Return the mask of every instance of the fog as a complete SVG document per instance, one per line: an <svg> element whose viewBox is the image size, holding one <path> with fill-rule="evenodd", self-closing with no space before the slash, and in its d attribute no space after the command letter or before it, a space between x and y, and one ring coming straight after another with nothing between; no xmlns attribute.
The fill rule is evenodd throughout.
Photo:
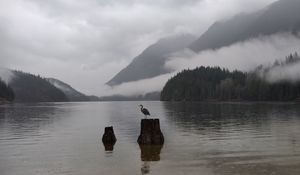
<svg viewBox="0 0 300 175"><path fill-rule="evenodd" d="M5 68L1 68L0 66L0 76L1 80L2 80L6 83L8 84L14 77L14 74L9 70Z"/></svg>
<svg viewBox="0 0 300 175"><path fill-rule="evenodd" d="M237 43L230 46L226 47L216 50L208 50L198 53L196 53L190 50L185 50L181 52L176 53L171 57L169 59L165 66L172 69L176 71L184 69L193 69L201 65L206 66L218 66L226 68L230 70L236 70L249 71L259 65L262 64L266 65L271 64L277 59L283 59L290 54L300 50L300 38L290 33L281 33L269 36L264 36Z"/></svg>
<svg viewBox="0 0 300 175"><path fill-rule="evenodd" d="M175 71L171 74L167 74L153 78L140 81L123 84L114 88L107 88L109 94L119 94L132 95L136 93L140 93L144 94L148 92L161 91L165 83L173 76L184 69L193 69L200 66L218 66L232 70L250 71L254 70L257 66L262 65L268 66L273 64L275 60L284 60L289 54L297 52L300 53L300 38L290 33L280 33L274 35L255 38L215 50L208 50L198 53L196 53L188 49L179 52L172 55L166 63L165 66ZM271 69L266 76L267 80L271 82L275 82L283 80L295 81L300 79L300 64L290 66L286 66L281 68Z"/></svg>
<svg viewBox="0 0 300 175"><path fill-rule="evenodd" d="M118 86L113 87L107 86L106 85L104 90L106 96L113 95L117 95L121 94L124 96L129 96L144 95L151 92L160 92L163 88L168 79L175 75L175 71L174 73L164 74L153 78L145 79L137 81L132 82L124 83Z"/></svg>
<svg viewBox="0 0 300 175"><path fill-rule="evenodd" d="M293 83L298 82L299 82L300 78L300 63L295 63L297 64L288 65L272 68L270 70L263 74L259 74L264 78L268 81L268 82L273 83L284 81L288 81Z"/></svg>
<svg viewBox="0 0 300 175"><path fill-rule="evenodd" d="M118 0L114 1L94 0L81 1L77 0L44 1L32 0L12 0L8 1L0 0L0 16L1 20L0 27L0 66L32 73L46 77L53 77L61 80L71 85L75 88L87 94L105 95L105 83L123 68L130 63L134 57L140 53L151 44L164 37L181 33L189 33L199 36L215 21L228 18L241 12L250 12L258 10L275 1L276 0L226 0L226 2L219 0L156 0L152 1L146 0Z"/></svg>

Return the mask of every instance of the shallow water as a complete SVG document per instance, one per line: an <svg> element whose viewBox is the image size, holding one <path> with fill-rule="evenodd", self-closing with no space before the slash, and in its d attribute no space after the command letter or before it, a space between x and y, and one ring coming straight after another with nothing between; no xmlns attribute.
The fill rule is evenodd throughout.
<svg viewBox="0 0 300 175"><path fill-rule="evenodd" d="M97 175L102 174L115 175L154 174L179 175L183 174L208 175L231 175L235 174L250 175L283 174L300 175L300 104L258 103L178 103L158 102L92 102L94 103L57 103L17 104L0 106L0 175L55 175L59 174L66 175ZM138 106L141 103L150 110L152 117L160 118L161 128L165 138L165 143L162 147L140 148L136 141L140 131L140 119L144 117L139 111ZM112 151L106 151L101 141L104 127L113 125L118 140Z"/></svg>

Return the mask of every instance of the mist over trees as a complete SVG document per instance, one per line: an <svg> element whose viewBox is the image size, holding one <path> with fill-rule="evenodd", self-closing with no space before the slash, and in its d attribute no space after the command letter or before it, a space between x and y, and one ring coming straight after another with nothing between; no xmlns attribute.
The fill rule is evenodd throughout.
<svg viewBox="0 0 300 175"><path fill-rule="evenodd" d="M6 100L9 101L13 101L14 99L14 94L13 89L9 86L0 78L0 101Z"/></svg>
<svg viewBox="0 0 300 175"><path fill-rule="evenodd" d="M291 81L287 79L280 79L276 81L270 81L268 77L274 68L284 67L293 65L300 63L300 59L297 53L289 56L282 62L277 61L272 65L267 67L261 66L257 67L254 71L250 72L232 71L218 67L200 67L193 70L184 70L168 81L163 89L161 93L161 101L192 101L215 100L227 101L236 100L259 101L290 101L295 100L300 97L300 80L296 81Z"/></svg>

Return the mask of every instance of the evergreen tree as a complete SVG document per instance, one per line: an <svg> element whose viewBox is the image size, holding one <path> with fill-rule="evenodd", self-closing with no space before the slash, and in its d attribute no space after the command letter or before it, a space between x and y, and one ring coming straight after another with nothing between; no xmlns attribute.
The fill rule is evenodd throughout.
<svg viewBox="0 0 300 175"><path fill-rule="evenodd" d="M4 81L1 80L1 77L0 79L0 99L1 97L0 102L2 98L3 99L4 99L8 101L13 101L14 99L14 93L11 87L7 85Z"/></svg>
<svg viewBox="0 0 300 175"><path fill-rule="evenodd" d="M193 70L184 70L168 81L163 89L161 93L161 101L191 101L214 100L238 100L261 101L289 101L294 100L300 97L300 81L294 82L287 80L280 80L273 82L268 80L268 74L276 68L285 68L285 67L300 63L300 58L297 53L289 55L283 62L275 61L273 65L269 67L259 66L252 72L247 73L239 71L230 71L226 69L222 69L219 67L204 67L202 66Z"/></svg>

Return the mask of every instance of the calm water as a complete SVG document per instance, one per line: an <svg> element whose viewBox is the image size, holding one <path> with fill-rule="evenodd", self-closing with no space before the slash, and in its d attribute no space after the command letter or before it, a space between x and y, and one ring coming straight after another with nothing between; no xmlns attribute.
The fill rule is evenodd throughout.
<svg viewBox="0 0 300 175"><path fill-rule="evenodd" d="M198 175L232 175L236 174L247 175L300 175L300 104L268 104L246 103L174 103L154 102L112 102L98 103L57 103L19 104L0 106L0 175L120 175L134 175L138 174L169 175L193 174ZM160 118L161 128L165 138L165 143L163 147L145 148L140 148L136 141L140 132L139 128L141 116L138 106L141 103L147 107L154 117ZM113 151L106 151L101 141L104 127L113 125L118 140L114 147Z"/></svg>

